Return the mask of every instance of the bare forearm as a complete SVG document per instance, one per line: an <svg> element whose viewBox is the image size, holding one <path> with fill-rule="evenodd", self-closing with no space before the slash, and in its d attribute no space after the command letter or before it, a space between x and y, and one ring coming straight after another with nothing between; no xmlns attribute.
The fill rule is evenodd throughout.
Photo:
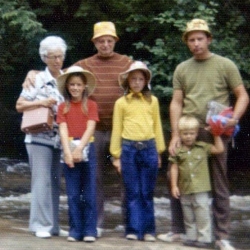
<svg viewBox="0 0 250 250"><path fill-rule="evenodd" d="M87 128L82 137L81 140L79 147L82 149L87 145L90 139L93 135L95 131L96 122L94 121L88 121L87 126Z"/></svg>
<svg viewBox="0 0 250 250"><path fill-rule="evenodd" d="M172 133L172 137L174 137L179 136L178 129L178 122L182 114L183 108L183 94L182 90L174 90L174 91L171 103L170 104L170 121Z"/></svg>
<svg viewBox="0 0 250 250"><path fill-rule="evenodd" d="M182 106L181 106L174 102L171 102L170 107L170 123L171 127L172 137L177 136L179 136L178 129L178 122L182 114Z"/></svg>
<svg viewBox="0 0 250 250"><path fill-rule="evenodd" d="M42 106L42 101L40 100L29 101L24 99L24 98L21 97L17 100L16 105L16 110L21 113L22 112L28 109L34 109L39 107Z"/></svg>
<svg viewBox="0 0 250 250"><path fill-rule="evenodd" d="M70 153L69 142L68 133L68 129L66 123L61 123L59 126L60 136L63 149L64 153Z"/></svg>
<svg viewBox="0 0 250 250"><path fill-rule="evenodd" d="M239 120L245 112L248 106L249 102L249 97L247 92L246 91L244 86L242 85L241 85L234 89L234 93L236 97L236 102L234 107L234 111L233 118Z"/></svg>
<svg viewBox="0 0 250 250"><path fill-rule="evenodd" d="M177 187L178 179L178 168L177 164L172 164L171 166L170 173L171 189Z"/></svg>
<svg viewBox="0 0 250 250"><path fill-rule="evenodd" d="M211 150L211 153L214 154L218 154L223 153L225 149L224 150L224 145L222 140L220 136L214 136L214 144Z"/></svg>

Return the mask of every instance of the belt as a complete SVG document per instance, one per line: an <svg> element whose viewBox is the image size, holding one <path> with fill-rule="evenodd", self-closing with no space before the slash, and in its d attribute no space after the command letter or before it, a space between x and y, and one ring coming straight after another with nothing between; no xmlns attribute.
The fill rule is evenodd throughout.
<svg viewBox="0 0 250 250"><path fill-rule="evenodd" d="M138 150L142 150L146 148L150 148L154 146L155 146L155 139L152 139L144 141L135 141L124 139L122 139L122 144L125 145L132 146L136 148Z"/></svg>

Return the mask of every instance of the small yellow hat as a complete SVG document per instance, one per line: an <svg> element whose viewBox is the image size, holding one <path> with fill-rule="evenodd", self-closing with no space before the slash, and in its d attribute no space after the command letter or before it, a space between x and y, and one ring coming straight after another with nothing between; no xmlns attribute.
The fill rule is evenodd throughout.
<svg viewBox="0 0 250 250"><path fill-rule="evenodd" d="M193 31L202 31L206 33L209 37L212 37L212 35L209 29L208 25L206 21L202 19L194 19L187 23L186 29L182 37L182 39L185 43L187 41L187 37L188 33L192 32Z"/></svg>
<svg viewBox="0 0 250 250"><path fill-rule="evenodd" d="M91 40L93 41L94 39L102 36L107 35L113 36L116 40L120 40L119 39L116 33L116 29L114 23L104 21L106 22L99 22L94 25L94 34Z"/></svg>

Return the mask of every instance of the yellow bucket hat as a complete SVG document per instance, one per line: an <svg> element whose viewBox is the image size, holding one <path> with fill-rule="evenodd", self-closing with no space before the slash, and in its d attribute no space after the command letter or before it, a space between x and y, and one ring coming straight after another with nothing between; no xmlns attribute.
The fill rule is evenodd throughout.
<svg viewBox="0 0 250 250"><path fill-rule="evenodd" d="M95 39L102 36L107 35L113 36L116 40L116 41L119 40L119 39L116 33L116 29L114 23L104 21L106 22L99 22L94 25L94 34L91 40L93 41Z"/></svg>
<svg viewBox="0 0 250 250"><path fill-rule="evenodd" d="M206 33L209 37L212 37L212 35L209 29L208 25L206 21L202 19L194 19L187 23L187 24L185 32L183 34L182 39L185 43L187 40L187 36L190 32L195 31L202 31Z"/></svg>

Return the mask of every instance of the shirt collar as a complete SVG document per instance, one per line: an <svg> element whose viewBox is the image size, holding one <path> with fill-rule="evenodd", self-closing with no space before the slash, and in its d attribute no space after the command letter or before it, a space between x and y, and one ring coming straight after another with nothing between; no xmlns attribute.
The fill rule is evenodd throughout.
<svg viewBox="0 0 250 250"><path fill-rule="evenodd" d="M126 95L126 97L128 100L137 99L144 99L144 97L142 93L141 92L139 93L130 92L130 93Z"/></svg>
<svg viewBox="0 0 250 250"><path fill-rule="evenodd" d="M51 74L47 66L45 69L45 73L47 81L48 82L50 82L54 84L55 85L57 85L57 81L56 80ZM60 70L60 74L64 73L62 72L64 71Z"/></svg>

